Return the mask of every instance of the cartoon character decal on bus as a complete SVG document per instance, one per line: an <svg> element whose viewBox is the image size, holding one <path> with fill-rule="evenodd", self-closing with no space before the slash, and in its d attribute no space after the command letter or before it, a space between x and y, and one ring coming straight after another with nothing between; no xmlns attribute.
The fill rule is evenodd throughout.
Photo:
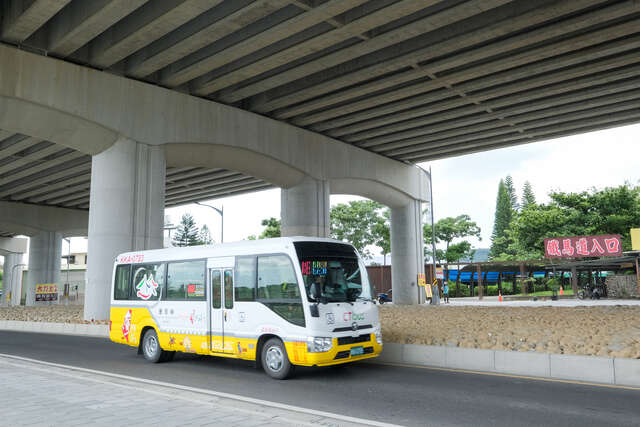
<svg viewBox="0 0 640 427"><path fill-rule="evenodd" d="M129 337L131 325L132 311L130 308L126 313L124 319L122 327L122 332L124 337L127 342L129 342Z"/></svg>
<svg viewBox="0 0 640 427"><path fill-rule="evenodd" d="M142 280L136 285L137 293L136 295L140 298L144 300L148 300L153 296L157 296L157 289L159 285L155 281L152 274L145 274Z"/></svg>

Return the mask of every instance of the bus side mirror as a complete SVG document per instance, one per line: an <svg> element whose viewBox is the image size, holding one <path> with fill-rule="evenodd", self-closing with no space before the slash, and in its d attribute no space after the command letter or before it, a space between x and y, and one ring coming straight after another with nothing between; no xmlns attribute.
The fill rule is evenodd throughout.
<svg viewBox="0 0 640 427"><path fill-rule="evenodd" d="M316 301L319 301L321 294L320 284L318 283L312 283L310 287L311 298Z"/></svg>
<svg viewBox="0 0 640 427"><path fill-rule="evenodd" d="M317 303L309 306L310 310L310 313L311 317L316 317L316 318L320 317L319 314L318 304Z"/></svg>

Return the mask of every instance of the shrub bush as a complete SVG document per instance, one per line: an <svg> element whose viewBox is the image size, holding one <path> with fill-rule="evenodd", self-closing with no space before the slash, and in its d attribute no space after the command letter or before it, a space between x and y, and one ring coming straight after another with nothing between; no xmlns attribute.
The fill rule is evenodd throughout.
<svg viewBox="0 0 640 427"><path fill-rule="evenodd" d="M450 297L468 297L469 295L469 287L465 284L460 283L457 287L455 283L455 282L449 285L449 293Z"/></svg>
<svg viewBox="0 0 640 427"><path fill-rule="evenodd" d="M487 296L498 296L498 286L496 285L488 285L487 288Z"/></svg>

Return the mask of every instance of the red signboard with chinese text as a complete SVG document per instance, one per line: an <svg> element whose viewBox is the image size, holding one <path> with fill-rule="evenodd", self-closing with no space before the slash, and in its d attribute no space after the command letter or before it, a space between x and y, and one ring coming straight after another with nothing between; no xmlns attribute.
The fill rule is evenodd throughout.
<svg viewBox="0 0 640 427"><path fill-rule="evenodd" d="M569 258L590 257L613 256L622 256L622 250L621 235L598 235L596 236L580 236L566 237L548 238L544 240L545 250L545 257L550 258Z"/></svg>

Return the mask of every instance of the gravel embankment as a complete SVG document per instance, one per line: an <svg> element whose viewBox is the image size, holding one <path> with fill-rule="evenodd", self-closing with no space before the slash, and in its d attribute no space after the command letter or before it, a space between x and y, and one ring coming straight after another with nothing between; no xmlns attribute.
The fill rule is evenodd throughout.
<svg viewBox="0 0 640 427"><path fill-rule="evenodd" d="M640 358L640 306L562 307L473 307L429 306L403 307L387 305L379 307L385 342L447 346L501 350L532 351L549 353L591 355L615 357ZM55 305L43 307L20 307L0 308L0 320L11 320L74 323L90 323L83 320L83 307ZM107 324L107 321L97 321L98 324Z"/></svg>
<svg viewBox="0 0 640 427"><path fill-rule="evenodd" d="M92 322L83 321L83 306L73 305L66 306L62 305L50 305L52 306L30 307L19 306L11 307L4 307L0 308L0 320L11 320L22 321L43 322L66 323L81 323L88 324ZM94 324L108 324L108 321L95 321Z"/></svg>
<svg viewBox="0 0 640 427"><path fill-rule="evenodd" d="M394 307L389 305L381 307L380 313L384 340L388 342L502 350L529 351L563 354L593 355L611 357L640 358L640 306L566 307L453 307L439 306Z"/></svg>

